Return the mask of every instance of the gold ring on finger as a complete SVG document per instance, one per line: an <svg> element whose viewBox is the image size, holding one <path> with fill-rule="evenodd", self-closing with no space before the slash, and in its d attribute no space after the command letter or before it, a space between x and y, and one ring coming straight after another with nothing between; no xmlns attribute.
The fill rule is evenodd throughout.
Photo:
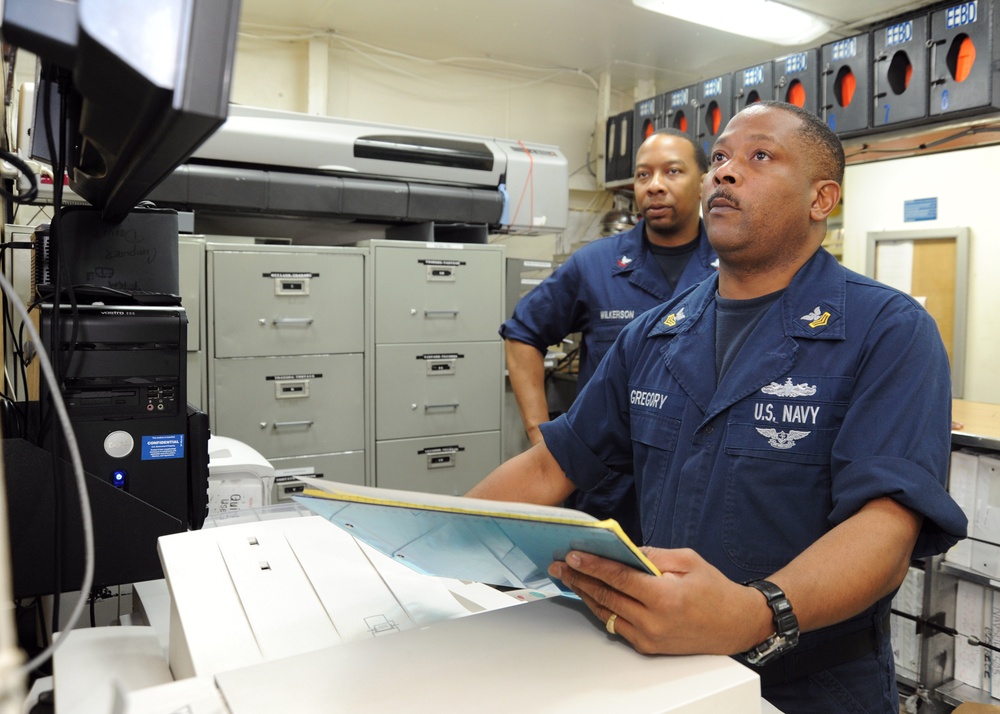
<svg viewBox="0 0 1000 714"><path fill-rule="evenodd" d="M616 635L615 625L618 615L614 613L610 615L605 624L606 624L606 631L612 635Z"/></svg>

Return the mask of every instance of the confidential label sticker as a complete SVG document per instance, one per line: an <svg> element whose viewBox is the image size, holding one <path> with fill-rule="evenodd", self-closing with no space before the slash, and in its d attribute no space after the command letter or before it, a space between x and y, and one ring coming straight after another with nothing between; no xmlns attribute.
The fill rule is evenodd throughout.
<svg viewBox="0 0 1000 714"><path fill-rule="evenodd" d="M184 444L185 436L181 434L168 435L142 436L142 460L184 459Z"/></svg>

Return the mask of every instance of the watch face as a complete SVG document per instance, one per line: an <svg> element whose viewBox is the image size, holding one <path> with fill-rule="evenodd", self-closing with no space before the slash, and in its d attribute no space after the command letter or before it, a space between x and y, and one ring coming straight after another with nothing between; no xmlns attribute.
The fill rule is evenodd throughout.
<svg viewBox="0 0 1000 714"><path fill-rule="evenodd" d="M773 635L753 649L746 653L745 657L747 662L753 665L759 666L763 665L795 647L798 641L797 632L795 637L791 639L783 636Z"/></svg>
<svg viewBox="0 0 1000 714"><path fill-rule="evenodd" d="M773 659L788 649L784 642L784 638L774 635L756 647L746 653L746 659L749 664L760 666Z"/></svg>

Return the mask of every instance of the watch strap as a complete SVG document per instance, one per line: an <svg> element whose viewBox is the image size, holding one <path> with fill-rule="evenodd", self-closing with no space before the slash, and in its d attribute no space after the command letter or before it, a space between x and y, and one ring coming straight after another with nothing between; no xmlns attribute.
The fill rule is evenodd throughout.
<svg viewBox="0 0 1000 714"><path fill-rule="evenodd" d="M755 665L762 665L797 645L799 637L799 628L797 618L793 611L790 603L781 588L766 579L757 579L743 583L758 590L765 596L768 606L772 609L775 633L760 644L748 651L745 656L748 663Z"/></svg>

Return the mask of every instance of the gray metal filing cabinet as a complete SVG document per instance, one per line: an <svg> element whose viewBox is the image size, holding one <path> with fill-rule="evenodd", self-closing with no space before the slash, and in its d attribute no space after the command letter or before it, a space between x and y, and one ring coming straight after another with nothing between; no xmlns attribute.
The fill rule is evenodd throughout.
<svg viewBox="0 0 1000 714"><path fill-rule="evenodd" d="M206 248L209 361L209 414L213 433L237 439L257 449L276 469L275 499L281 500L285 492L279 486L297 475L321 474L332 480L361 484L366 482L366 407L365 250L353 248L259 245L208 242Z"/></svg>
<svg viewBox="0 0 1000 714"><path fill-rule="evenodd" d="M499 245L433 243L379 240L369 242L373 321L370 354L374 354L373 385L374 481L377 486L461 495L500 463L503 390L503 345L498 333L504 310L503 247Z"/></svg>
<svg viewBox="0 0 1000 714"><path fill-rule="evenodd" d="M179 287L183 305L188 316L187 349L187 402L204 411L207 405L205 326L204 312L205 306L205 238L201 236L180 235L178 249Z"/></svg>

